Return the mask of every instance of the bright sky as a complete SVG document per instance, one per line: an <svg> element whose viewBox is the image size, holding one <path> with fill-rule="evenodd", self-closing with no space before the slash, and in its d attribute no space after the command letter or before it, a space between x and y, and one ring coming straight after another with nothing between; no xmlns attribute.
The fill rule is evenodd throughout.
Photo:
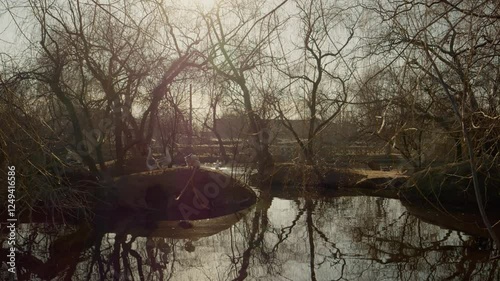
<svg viewBox="0 0 500 281"><path fill-rule="evenodd" d="M29 7L21 7L13 8L11 0L0 0L0 63L4 63L2 67L7 66L4 61L10 61L9 57L22 59L32 57L30 54L26 54L30 34L37 31L36 26L32 23L30 24L26 19L30 9ZM165 0L167 6L175 5L177 7L183 7L189 10L199 9L207 11L213 8L217 0ZM282 40L289 41L282 46L289 47L288 54L289 58L297 56L296 46L289 43L294 40L297 45L302 41L298 36L299 29L293 27L294 24L287 24L283 29L281 34ZM203 97L206 85L193 85L193 105L195 109L207 108L207 101ZM296 12L294 4L290 3L282 7L289 13ZM275 7L280 0L266 2L266 6L269 5ZM272 7L261 7L263 12L268 10ZM135 109L133 113L139 113L141 109ZM202 116L206 114L202 112L198 111Z"/></svg>
<svg viewBox="0 0 500 281"><path fill-rule="evenodd" d="M28 58L33 56L27 52L31 51L28 48L31 37L29 38L35 25L29 23L27 19L27 15L30 11L26 8L13 6L12 1L4 0L0 0L0 71L6 68L23 63L24 59Z"/></svg>

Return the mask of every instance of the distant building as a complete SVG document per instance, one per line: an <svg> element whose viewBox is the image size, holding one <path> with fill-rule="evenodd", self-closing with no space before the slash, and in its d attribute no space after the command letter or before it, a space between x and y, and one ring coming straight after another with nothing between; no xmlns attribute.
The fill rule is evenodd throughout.
<svg viewBox="0 0 500 281"><path fill-rule="evenodd" d="M223 139L245 139L248 135L248 130L245 118L232 117L215 119L217 130ZM347 123L335 123L331 122L322 130L318 136L318 139L324 142L328 143L344 141L352 136L356 133L356 128L353 124ZM270 136L270 139L278 142L285 141L295 140L294 134L287 128L286 128L281 120L271 119L266 121ZM295 132L300 139L307 139L309 132L309 120L289 120L294 132Z"/></svg>

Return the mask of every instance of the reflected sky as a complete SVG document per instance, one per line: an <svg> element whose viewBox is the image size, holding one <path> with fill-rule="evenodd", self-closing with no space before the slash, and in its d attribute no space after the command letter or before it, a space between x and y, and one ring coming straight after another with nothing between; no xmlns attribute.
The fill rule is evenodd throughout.
<svg viewBox="0 0 500 281"><path fill-rule="evenodd" d="M476 237L423 222L414 216L397 200L372 197L313 197L306 195L284 199L265 192L256 206L238 220L227 220L231 223L225 230L207 237L188 236L178 239L169 238L167 234L145 237L142 232L130 231L123 227L119 230L94 231L84 226L68 226L41 224L24 224L19 229L18 267L20 280L446 280L499 280L498 262L489 262L492 244L487 238ZM4 249L7 241L2 241Z"/></svg>

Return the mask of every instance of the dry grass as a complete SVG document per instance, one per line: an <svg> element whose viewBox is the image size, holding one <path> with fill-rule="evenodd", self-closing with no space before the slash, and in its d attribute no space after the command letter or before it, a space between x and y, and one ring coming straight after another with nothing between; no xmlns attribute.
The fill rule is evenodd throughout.
<svg viewBox="0 0 500 281"><path fill-rule="evenodd" d="M348 169L353 173L359 174L369 179L374 178L389 178L404 177L407 176L403 173L399 171L394 170L390 171L375 170L367 169Z"/></svg>

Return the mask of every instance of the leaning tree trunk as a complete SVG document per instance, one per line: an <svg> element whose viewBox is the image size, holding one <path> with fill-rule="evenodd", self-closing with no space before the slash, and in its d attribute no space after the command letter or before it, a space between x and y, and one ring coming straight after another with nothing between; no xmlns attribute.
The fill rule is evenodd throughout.
<svg viewBox="0 0 500 281"><path fill-rule="evenodd" d="M217 101L216 101L212 104L213 108L212 113L212 119L213 125L211 128L205 121L205 127L212 131L212 132L216 137L218 144L219 148L219 152L221 156L223 164L227 163L229 159L227 155L226 149L225 147L221 136L217 129L217 125L216 118L217 114L216 109L217 105Z"/></svg>
<svg viewBox="0 0 500 281"><path fill-rule="evenodd" d="M476 147L471 138L469 129L466 124L466 118L462 115L455 97L451 92L435 62L431 60L432 66L436 73L440 83L449 99L456 117L461 125L461 134L464 139L467 151L468 160L471 171L473 186L476 198L476 202L483 222L490 236L498 248L500 248L500 240L496 233L494 232L493 227L486 213L482 193L480 189L479 177L477 171L477 167L475 151ZM425 49L427 56L431 57L428 49ZM478 107L474 104L471 104L471 108ZM467 93L472 96L472 91ZM463 88L467 89L467 85ZM471 100L472 103L476 100Z"/></svg>
<svg viewBox="0 0 500 281"><path fill-rule="evenodd" d="M263 123L259 116L255 113L252 107L250 92L245 83L243 77L238 83L241 88L243 93L244 103L246 113L250 127L250 137L255 145L254 149L255 149L257 165L259 174L263 176L270 170L269 168L273 166L274 162L272 156L269 151L269 138L262 137L264 132L266 128Z"/></svg>
<svg viewBox="0 0 500 281"><path fill-rule="evenodd" d="M122 115L120 110L116 110L116 112L114 112L115 126L114 131L115 145L116 161L116 170L118 174L122 174L123 172L125 160L125 153L122 136L123 128Z"/></svg>
<svg viewBox="0 0 500 281"><path fill-rule="evenodd" d="M65 107L68 112L69 117L73 128L75 139L75 144L76 150L79 155L82 159L83 163L88 167L90 172L95 175L99 175L94 159L90 155L88 146L89 142L85 140L83 134L81 126L77 116L76 111L70 99L66 95L61 88L59 84L59 79L56 73L56 78L48 83L53 91L57 97ZM84 152L80 148L85 146L86 148Z"/></svg>

